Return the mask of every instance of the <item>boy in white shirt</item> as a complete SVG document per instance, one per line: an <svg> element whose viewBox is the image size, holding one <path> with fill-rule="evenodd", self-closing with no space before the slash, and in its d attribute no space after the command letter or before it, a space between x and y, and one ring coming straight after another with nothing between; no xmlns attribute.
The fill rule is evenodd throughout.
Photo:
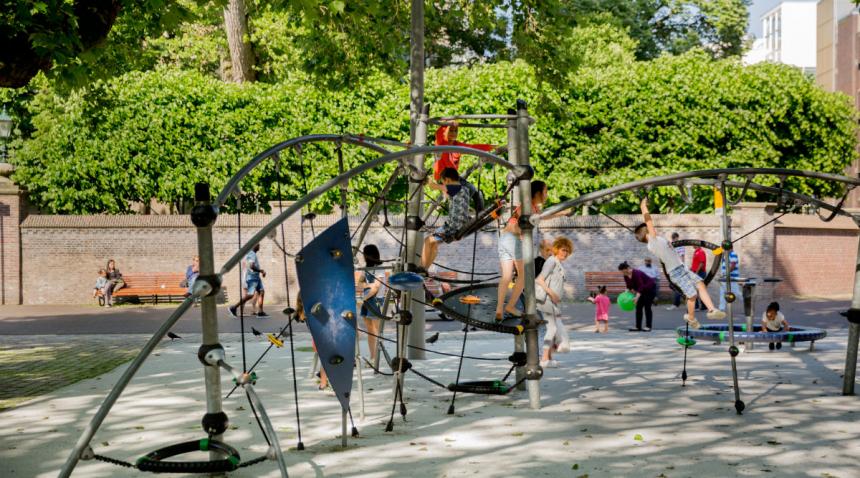
<svg viewBox="0 0 860 478"><path fill-rule="evenodd" d="M768 305L766 310L762 315L762 325L761 329L763 333L772 332L788 331L790 328L788 323L783 314L779 311L780 307L777 302L773 302ZM769 342L769 350L781 349L781 342Z"/></svg>
<svg viewBox="0 0 860 478"><path fill-rule="evenodd" d="M667 239L658 235L648 209L648 200L646 196L641 201L640 206L644 222L635 228L634 233L638 241L647 244L647 249L665 265L670 280L683 292L687 299L687 313L684 318L695 330L701 326L695 317L694 311L697 296L708 310L707 318L717 320L725 318L726 314L715 307L701 278L688 269Z"/></svg>

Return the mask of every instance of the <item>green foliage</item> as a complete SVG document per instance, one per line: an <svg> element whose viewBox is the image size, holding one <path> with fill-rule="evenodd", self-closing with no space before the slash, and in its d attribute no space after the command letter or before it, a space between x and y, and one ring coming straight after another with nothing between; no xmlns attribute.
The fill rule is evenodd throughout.
<svg viewBox="0 0 860 478"><path fill-rule="evenodd" d="M555 188L550 195L574 197L582 193L641 178L688 170L722 167L776 167L804 169L841 174L856 156L856 114L847 97L822 91L811 79L793 67L768 63L745 67L735 60L712 61L707 54L695 51L679 56L581 72L573 78L566 100L570 121L560 123L553 129L560 142L553 150L536 153L545 167L544 173ZM789 183L801 191L826 196L838 194L840 190L832 184ZM668 202L679 192L665 189L657 193L658 202ZM700 207L709 202L707 191L698 196ZM776 178L759 178L762 182L776 183Z"/></svg>
<svg viewBox="0 0 860 478"><path fill-rule="evenodd" d="M0 0L0 34L4 47L0 52L0 84L15 87L24 85L40 71L63 80L65 84L79 85L106 72L103 51L130 49L139 50L145 37L152 37L173 29L182 22L191 19L189 4L174 0L109 0L98 2L79 0L42 0L36 1ZM117 18L125 26L111 35L114 41L106 41ZM112 53L134 62L135 54Z"/></svg>
<svg viewBox="0 0 860 478"><path fill-rule="evenodd" d="M714 61L709 53L696 51L646 62L631 61L636 44L621 37L619 43L600 43L618 31L597 25L578 28L573 34L577 41L613 54L607 62L582 68L553 90L539 83L533 68L523 62L503 62L466 68L429 69L427 76L427 102L432 105L431 115L506 112L519 97L529 101L534 112L540 100L551 102L531 130L531 158L539 177L548 179L551 202L636 179L694 169L749 166L795 168L841 174L855 157L857 115L844 95L824 92L796 68L772 64L745 67L733 59ZM150 197L179 206L190 201L195 181L209 181L216 191L253 156L286 139L304 134L349 132L402 140L408 137L408 85L378 73L346 90L332 92L294 77L277 84L228 85L203 74L165 68L145 73L130 73L66 96L43 87L27 105L35 128L32 137L15 150L16 180L30 191L30 199L47 210L61 213L126 212L131 201L147 202ZM305 147L302 159L309 189L320 184L338 172L333 144ZM278 182L271 162L244 181L245 207L252 209L278 197ZM284 153L281 189L284 199L304 195L302 168L296 153ZM504 129L462 129L461 141L504 144ZM377 191L390 173L392 165L358 178L350 186L365 191ZM472 179L489 194L503 183L505 172L486 167ZM804 192L827 196L840 194L835 185L806 182L788 184ZM351 146L343 146L348 168L375 156ZM667 187L654 193L656 204L678 203L678 192ZM338 202L335 191L315 203L315 209L327 209ZM696 208L708 207L710 192L699 190ZM367 197L351 195L352 205L367 202ZM616 210L630 210L633 202L615 204ZM760 178L774 184L777 178Z"/></svg>
<svg viewBox="0 0 860 478"><path fill-rule="evenodd" d="M164 69L145 73L133 72L66 96L43 90L29 105L36 133L15 152L16 180L28 188L32 201L49 211L60 213L128 212L132 201L148 203L150 198L180 206L191 201L194 182L208 181L216 191L254 155L287 138L315 132L359 131L375 136L402 130L406 114L396 106L407 101L404 93L391 87L390 80L368 80L363 86L362 95L345 94L332 97L300 83L276 85L257 84L240 86L221 82L198 73ZM277 196L277 184L273 163L266 164L241 185L246 195L245 206L252 209ZM325 145L304 150L303 161L310 188L331 177L337 170L333 146ZM297 198L305 193L297 154L284 154L282 170L282 198ZM369 191L386 179L386 169L364 176L355 185ZM345 160L352 166L371 157L355 148L344 148ZM321 208L331 207L335 193L317 204Z"/></svg>
<svg viewBox="0 0 860 478"><path fill-rule="evenodd" d="M679 54L695 48L705 48L715 57L721 58L740 55L744 48L744 36L748 20L748 10L749 0L574 0L574 9L580 14L579 23L592 23L597 22L610 24L626 29L637 44L636 55L637 59L654 59L664 53Z"/></svg>

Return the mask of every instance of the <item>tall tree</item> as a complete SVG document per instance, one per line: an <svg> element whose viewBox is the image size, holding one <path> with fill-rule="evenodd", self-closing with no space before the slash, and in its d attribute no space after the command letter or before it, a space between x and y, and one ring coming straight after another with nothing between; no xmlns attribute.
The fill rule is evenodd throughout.
<svg viewBox="0 0 860 478"><path fill-rule="evenodd" d="M154 36L172 28L188 17L188 7L175 0L0 0L0 87L20 87L26 85L39 71L48 72L74 82L79 81L91 75L92 71L99 68L99 46L103 44L116 21L121 18L135 24L136 31L144 31Z"/></svg>
<svg viewBox="0 0 860 478"><path fill-rule="evenodd" d="M550 84L561 84L576 66L584 53L581 47L570 42L574 28L581 24L609 23L625 28L638 45L636 55L638 59L653 59L665 52L677 54L700 46L718 59L742 53L749 0L486 0L479 2L456 2L441 0L426 0L426 56L430 65L440 67L456 64L521 59L534 66L539 80L550 80ZM403 75L408 54L409 0L365 0L361 2L294 0L286 3L297 25L304 27L296 37L296 45L303 53L303 68L334 85L346 85L374 70Z"/></svg>
<svg viewBox="0 0 860 478"><path fill-rule="evenodd" d="M254 66L255 62L254 53L250 43L248 23L248 16L244 0L229 0L223 11L224 23L231 60L231 75L234 82L239 83L255 80Z"/></svg>

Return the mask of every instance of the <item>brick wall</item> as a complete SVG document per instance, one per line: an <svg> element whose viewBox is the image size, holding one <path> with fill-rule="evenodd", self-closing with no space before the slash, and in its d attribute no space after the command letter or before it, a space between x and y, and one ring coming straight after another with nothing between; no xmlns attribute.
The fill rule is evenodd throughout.
<svg viewBox="0 0 860 478"><path fill-rule="evenodd" d="M87 303L97 270L113 257L123 273L144 272L183 271L196 252L196 231L187 216L45 216L33 215L21 223L21 244L23 256L23 302L29 304L52 303ZM743 275L760 277L776 275L789 278L782 294L820 295L829 291L850 292L857 247L857 229L850 220L832 223L824 230L816 217L800 216L801 223L787 215L775 225L767 226L736 243ZM542 234L548 239L562 234L572 239L576 250L566 264L569 293L577 298L585 297L584 271L615 271L619 262L626 260L635 266L640 266L648 251L627 230L602 216L572 216L542 224ZM471 269L473 246L475 250L475 271L498 272L497 236L496 232L482 232L459 243L441 245L438 260L441 264L463 270ZM676 231L684 238L721 242L719 217L712 215L656 215L655 222L659 232L668 235ZM267 270L267 303L285 302L284 263L280 252L281 230L277 228L261 244L260 258L262 267ZM340 218L337 214L317 217L312 226L297 216L288 219L283 228L287 251L294 253L300 249L302 230L305 242ZM213 233L217 269L235 252L238 244L236 216L221 215L215 225ZM732 219L732 234L736 238L773 218L771 209L758 204L736 206ZM391 215L390 235L377 220L369 230L365 242L378 244L384 258L398 256L402 217ZM821 263L838 264L828 269L834 285L823 287L815 280L801 282L797 271ZM278 204L273 203L273 215L242 215L242 241L246 241L278 213ZM225 276L224 283L231 301L238 296L238 276L235 270ZM292 259L287 259L291 296L296 294L295 271ZM618 215L614 219L633 227L641 217ZM806 247L799 240L836 248L832 255L826 247ZM350 217L350 224L353 229L359 224L360 217ZM764 287L760 292L767 295L773 287ZM791 236L791 228L801 231ZM687 252L688 265L692 254Z"/></svg>
<svg viewBox="0 0 860 478"><path fill-rule="evenodd" d="M31 215L21 225L23 264L23 298L25 304L68 303L87 303L99 269L105 267L107 260L113 258L122 273L151 272L183 272L197 253L197 236L188 216L67 216ZM236 250L238 241L235 215L218 217L213 233L216 269ZM250 238L269 217L265 215L246 215L242 217L243 240ZM234 270L223 279L231 301L237 297L238 275ZM272 241L264 241L261 245L261 257L271 257Z"/></svg>
<svg viewBox="0 0 860 478"><path fill-rule="evenodd" d="M786 221L777 227L775 236L776 248L774 263L776 275L784 279L777 289L778 295L791 296L810 296L821 297L850 295L853 290L853 282L858 250L858 230L851 220L838 218L831 223L822 223L815 218L786 216Z"/></svg>

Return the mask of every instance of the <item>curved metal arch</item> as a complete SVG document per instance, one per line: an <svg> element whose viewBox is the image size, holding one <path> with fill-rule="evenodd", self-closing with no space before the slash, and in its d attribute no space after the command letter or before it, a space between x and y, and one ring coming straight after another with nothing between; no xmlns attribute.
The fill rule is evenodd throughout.
<svg viewBox="0 0 860 478"><path fill-rule="evenodd" d="M748 189L771 194L784 194L796 200L811 204L834 213L851 218L856 218L855 214L845 211L843 208L832 205L814 197L792 191L771 186L766 186L755 183L751 183L732 181L724 181L727 187L739 188L746 187ZM715 186L718 180L693 180L690 184L708 186Z"/></svg>
<svg viewBox="0 0 860 478"><path fill-rule="evenodd" d="M390 140L353 135L333 134L318 134L296 137L274 145L256 156L242 167L227 183L217 197L214 203L219 208L223 206L227 199L234 191L242 180L255 168L265 160L285 149L306 143L325 142L341 142L361 146L385 155L391 153L391 151L375 143L390 145L407 147L407 145Z"/></svg>
<svg viewBox="0 0 860 478"><path fill-rule="evenodd" d="M517 166L494 154L462 146L424 146L391 153L369 161L332 178L328 181L312 190L285 209L257 232L254 236L247 240L231 258L226 261L219 271L219 275L223 275L232 270L254 245L262 240L278 226L315 199L319 197L327 191L354 177L379 166L419 155L424 156L439 153L453 152L480 157L493 164L515 171L525 172L528 168L521 166ZM229 186L235 187L238 182L232 179L225 188L229 195ZM245 174L253 168L249 163L243 170ZM257 163L266 157L261 155L254 159L261 158Z"/></svg>
<svg viewBox="0 0 860 478"><path fill-rule="evenodd" d="M540 214L540 217L546 217L565 210L593 203L604 198L628 191L661 186L682 186L694 179L711 178L716 182L720 181L720 177L725 177L731 175L751 176L762 175L802 177L842 183L852 187L860 186L860 179L826 173L810 171L778 168L724 168L720 169L698 170L639 180L592 192L564 202L548 208ZM730 181L726 181L727 185L743 188L744 184ZM810 199L810 202L815 202L824 207L822 202L806 196L799 195ZM756 189L753 182L748 188ZM777 191L788 191L772 188Z"/></svg>

